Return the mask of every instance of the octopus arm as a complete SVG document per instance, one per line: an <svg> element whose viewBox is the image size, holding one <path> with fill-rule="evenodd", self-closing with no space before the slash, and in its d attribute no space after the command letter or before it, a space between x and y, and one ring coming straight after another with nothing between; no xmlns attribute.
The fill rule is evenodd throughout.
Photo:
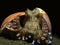
<svg viewBox="0 0 60 45"><path fill-rule="evenodd" d="M46 12L41 9L42 8L36 8L40 11L39 15L42 15L43 19L44 18L47 23L49 30L50 32L51 30L51 23L49 18Z"/></svg>
<svg viewBox="0 0 60 45"><path fill-rule="evenodd" d="M18 17L21 16L25 15L25 12L18 12L10 15L6 18L5 19L2 24L0 30L3 30L9 22Z"/></svg>

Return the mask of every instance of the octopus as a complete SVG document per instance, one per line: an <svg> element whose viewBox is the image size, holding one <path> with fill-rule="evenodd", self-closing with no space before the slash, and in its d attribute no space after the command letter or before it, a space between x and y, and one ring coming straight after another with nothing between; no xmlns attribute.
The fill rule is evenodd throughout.
<svg viewBox="0 0 60 45"><path fill-rule="evenodd" d="M16 35L18 37L18 39L21 39L22 38L22 40L27 40L28 38L27 37L31 38L33 36L33 41L32 42L33 45L36 40L39 44L41 40L46 42L46 43L50 43L51 41L50 42L49 41L47 41L47 39L50 40L53 37L51 36L51 23L47 14L46 14L46 12L41 9L41 8L35 8L34 10L29 10L28 8L25 12L18 12L10 15L3 21L2 25L1 24L0 33L2 33L3 30L6 28L7 28L8 30L10 30L10 31L15 31L15 32L18 32ZM26 18L20 19L22 17L24 16ZM22 20L22 24L21 24L21 21L20 20ZM24 25L22 26L22 25ZM48 37L48 38L47 38Z"/></svg>

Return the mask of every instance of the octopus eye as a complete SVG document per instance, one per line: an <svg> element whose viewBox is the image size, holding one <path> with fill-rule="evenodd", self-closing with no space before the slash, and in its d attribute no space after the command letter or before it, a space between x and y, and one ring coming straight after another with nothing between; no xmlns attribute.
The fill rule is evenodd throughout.
<svg viewBox="0 0 60 45"><path fill-rule="evenodd" d="M3 22L0 29L0 33L1 33L6 29L9 31L11 31L11 33L14 32L16 37L17 37L17 39L21 40L19 41L23 40L28 41L28 40L32 42L30 43L34 44L38 43L36 44L41 44L42 43L47 45L48 44L52 44L52 40L51 27L51 23L49 18L46 12L44 11L40 8L36 8L33 10L32 11L28 9L26 12L19 12L9 15ZM14 36L13 33L12 35ZM33 12L34 12L34 13L33 14ZM28 18L28 16L29 16L29 17ZM37 16L39 17L36 17ZM23 25L23 26L22 27L22 25ZM8 32L7 31L7 33L8 33ZM31 40L32 40L33 41L31 41Z"/></svg>

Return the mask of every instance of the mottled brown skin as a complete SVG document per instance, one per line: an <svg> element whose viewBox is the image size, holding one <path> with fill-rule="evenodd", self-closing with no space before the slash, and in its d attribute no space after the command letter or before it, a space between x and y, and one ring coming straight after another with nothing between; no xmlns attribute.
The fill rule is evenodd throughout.
<svg viewBox="0 0 60 45"><path fill-rule="evenodd" d="M33 34L34 39L36 40L41 38L42 36L42 31L40 25L41 22L37 19L40 18L38 19L42 20L42 18L37 17L39 13L35 12L34 10L32 11L29 10L29 12L27 12L27 16L29 16L28 20L26 22L24 27L25 29L24 30L29 33ZM37 13L36 14L36 15L33 14ZM39 24L39 22L40 22L40 23Z"/></svg>

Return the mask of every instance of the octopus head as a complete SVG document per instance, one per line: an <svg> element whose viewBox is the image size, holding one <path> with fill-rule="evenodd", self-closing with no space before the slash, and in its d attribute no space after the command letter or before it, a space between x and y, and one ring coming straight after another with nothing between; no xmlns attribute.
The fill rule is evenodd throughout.
<svg viewBox="0 0 60 45"><path fill-rule="evenodd" d="M26 11L28 16L33 17L37 16L39 13L39 12L38 8L36 8L33 10L26 9L28 10Z"/></svg>

